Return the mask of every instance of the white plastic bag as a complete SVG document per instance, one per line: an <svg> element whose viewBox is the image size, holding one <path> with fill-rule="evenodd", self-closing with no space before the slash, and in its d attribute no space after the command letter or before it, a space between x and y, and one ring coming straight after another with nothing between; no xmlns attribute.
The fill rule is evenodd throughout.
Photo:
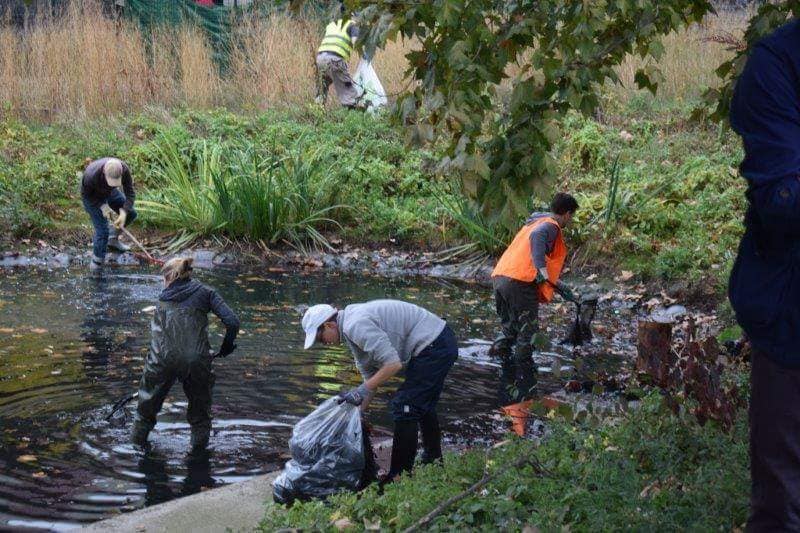
<svg viewBox="0 0 800 533"><path fill-rule="evenodd" d="M355 84L362 89L361 101L367 106L368 112L373 113L379 109L387 105L388 101L385 91L374 69L369 61L361 59L358 64L354 79Z"/></svg>
<svg viewBox="0 0 800 533"><path fill-rule="evenodd" d="M314 498L323 498L342 490L357 490L365 467L362 429L359 408L348 403L337 404L335 397L326 401L294 427L289 444L292 459L287 462L284 470L273 483L273 499L279 503L290 503L295 500L306 500Z"/></svg>

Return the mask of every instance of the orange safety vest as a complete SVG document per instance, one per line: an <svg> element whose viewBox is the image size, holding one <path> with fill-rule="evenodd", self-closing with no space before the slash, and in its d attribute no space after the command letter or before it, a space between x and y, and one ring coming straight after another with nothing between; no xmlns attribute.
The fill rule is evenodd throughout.
<svg viewBox="0 0 800 533"><path fill-rule="evenodd" d="M561 229L556 220L550 217L542 217L529 224L522 227L497 263L490 277L503 276L525 282L532 282L536 279L537 271L533 263L531 251L530 235L535 228L544 223L553 223L559 229L551 252L546 255L546 267L550 283L557 284L568 252L564 242ZM548 302L552 300L554 292L553 286L547 283L540 283L537 288L540 302Z"/></svg>

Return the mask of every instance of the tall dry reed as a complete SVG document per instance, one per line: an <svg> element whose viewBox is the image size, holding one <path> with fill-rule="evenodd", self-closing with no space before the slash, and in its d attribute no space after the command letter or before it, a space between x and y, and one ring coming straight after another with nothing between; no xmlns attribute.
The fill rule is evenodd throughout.
<svg viewBox="0 0 800 533"><path fill-rule="evenodd" d="M731 34L736 37L741 37L747 24L750 13L746 11L722 11L717 15L709 16L702 25L696 25L684 30L667 35L664 39L665 54L657 63L665 77L658 90L659 97L667 99L688 99L698 96L707 88L718 86L719 80L714 71L722 63L734 55L725 44L708 41L712 36L723 34ZM611 88L612 95L624 102L636 93L634 78L636 71L644 65L643 60L637 56L628 56L617 70L622 84Z"/></svg>
<svg viewBox="0 0 800 533"><path fill-rule="evenodd" d="M285 16L274 15L266 19L251 17L244 20L236 29L235 35L240 46L235 48L231 57L231 75L226 84L231 93L238 95L238 101L261 107L272 107L307 102L313 99L315 86L314 78L315 74L314 57L319 38L319 29L317 25L307 20L292 19Z"/></svg>
<svg viewBox="0 0 800 533"><path fill-rule="evenodd" d="M312 100L315 88L314 55L320 39L321 26L316 22L277 14L269 18L247 18L235 27L235 41L240 44L232 52L228 68L222 75L213 60L213 51L204 33L194 27L164 28L144 35L136 25L125 23L119 24L103 16L97 0L72 3L66 15L57 19L42 17L24 32L0 25L0 105L23 117L42 118L80 118L135 112L146 106L169 108L181 105L202 108L223 105L237 110L303 104ZM713 71L730 53L723 45L702 40L718 32L741 33L748 15L726 13L708 19L707 24L667 36L665 40L666 52L659 64L667 78L660 88L662 97L676 99L693 97L705 87L718 83ZM374 65L389 95L396 94L409 85L403 76L408 64L404 56L414 43L396 42L376 54ZM642 60L630 56L618 69L623 85L609 87L612 97L623 101L635 94L633 77Z"/></svg>

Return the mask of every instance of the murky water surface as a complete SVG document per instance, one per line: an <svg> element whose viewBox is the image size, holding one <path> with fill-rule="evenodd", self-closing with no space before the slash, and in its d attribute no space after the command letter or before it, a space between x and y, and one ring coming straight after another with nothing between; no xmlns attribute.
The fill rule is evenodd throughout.
<svg viewBox="0 0 800 533"><path fill-rule="evenodd" d="M342 347L303 351L298 306L326 302L339 306L375 298L396 298L415 302L448 319L460 340L461 356L451 373L438 410L448 440L472 443L491 440L504 421L494 414L498 406L498 367L486 354L496 321L489 288L418 279L387 279L331 274L304 276L281 273L223 271L198 271L197 278L216 287L241 318L243 330L235 354L214 363L216 378L210 458L205 461L187 462L189 431L185 420L186 400L178 383L173 388L151 436L154 451L143 457L128 444L131 404L124 419L109 423L104 419L114 401L135 391L148 347L150 315L143 310L154 304L161 289L160 280L152 271L115 269L95 278L82 271L0 270L0 529L64 529L275 470L284 464L292 425L341 388L360 382L349 354ZM595 341L596 364L616 366L621 351L613 348L627 341L618 335ZM391 428L385 390L371 408L370 419L379 428ZM570 319L567 307L547 319L554 337L562 337ZM599 312L620 323L630 322L624 311L601 307ZM560 388L563 381L544 374L539 385L543 392ZM218 347L223 329L212 315L212 346ZM564 366L573 359L569 347L555 348ZM553 356L538 356L539 365L552 366Z"/></svg>

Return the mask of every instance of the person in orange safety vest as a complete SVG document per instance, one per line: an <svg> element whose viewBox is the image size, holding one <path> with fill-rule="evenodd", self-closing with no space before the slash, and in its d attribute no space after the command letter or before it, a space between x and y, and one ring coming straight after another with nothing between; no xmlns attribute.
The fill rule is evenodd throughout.
<svg viewBox="0 0 800 533"><path fill-rule="evenodd" d="M530 396L536 383L536 368L533 363L533 339L538 330L538 305L552 300L556 287L565 299L576 300L573 291L559 280L567 253L562 231L570 222L579 205L573 196L559 192L552 200L550 213L535 213L530 216L498 261L491 275L497 312L501 321L501 331L492 347L492 354L501 357L503 373L502 382L513 383L514 387L503 387L512 391L503 393L503 400L510 403Z"/></svg>

